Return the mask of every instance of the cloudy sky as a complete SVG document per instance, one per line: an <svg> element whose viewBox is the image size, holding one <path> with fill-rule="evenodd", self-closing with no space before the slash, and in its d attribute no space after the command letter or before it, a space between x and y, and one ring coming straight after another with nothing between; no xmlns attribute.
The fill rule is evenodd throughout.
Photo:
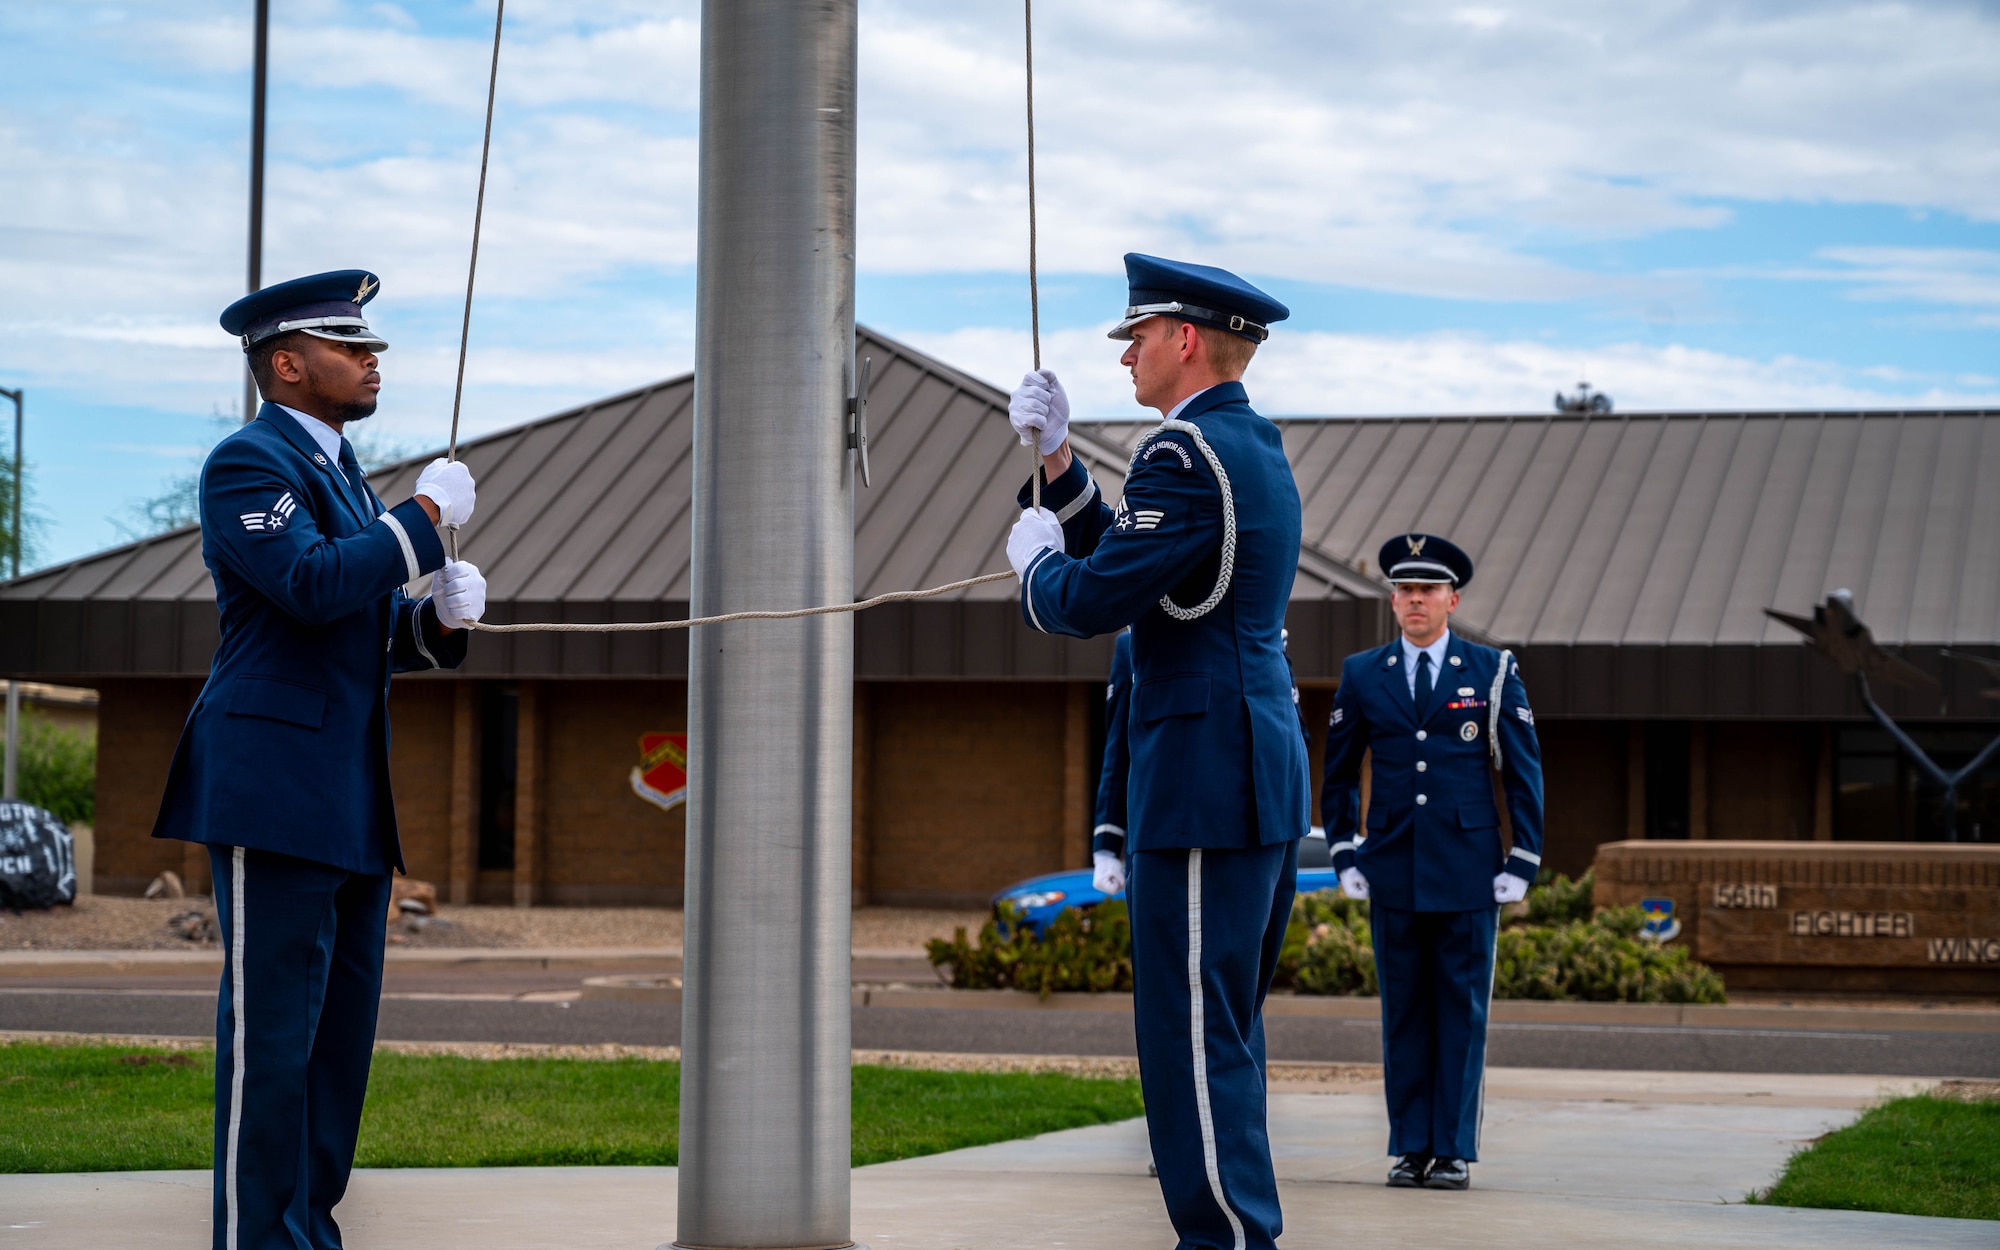
<svg viewBox="0 0 2000 1250"><path fill-rule="evenodd" d="M1061 0L1037 11L1037 98L1045 352L1087 415L1138 416L1103 330L1123 303L1121 253L1134 249L1226 265L1262 284L1295 310L1252 369L1252 397L1267 414L1535 411L1585 377L1625 409L2000 404L2000 3L1783 2L1340 3L1333 0ZM1 0L0 386L26 386L43 562L113 543L132 506L196 464L240 403L240 355L214 318L243 288L252 0ZM466 402L466 428L481 432L686 370L692 357L698 5L684 0L514 0L510 3ZM274 0L265 278L365 266L385 279L370 316L392 341L377 437L418 450L444 441L477 167L491 3ZM1021 29L1014 4L861 0L859 318L997 383L1014 381L1027 358Z"/></svg>

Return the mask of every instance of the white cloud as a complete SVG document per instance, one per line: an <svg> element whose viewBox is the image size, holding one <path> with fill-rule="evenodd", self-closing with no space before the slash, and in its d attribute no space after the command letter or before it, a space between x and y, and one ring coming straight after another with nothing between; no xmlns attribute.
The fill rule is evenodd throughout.
<svg viewBox="0 0 2000 1250"><path fill-rule="evenodd" d="M2000 307L2000 252L1958 248L1877 247L1833 247L1820 252L1821 257L1851 268L1827 271L1821 277L1859 286L1870 298L1917 302L1934 305Z"/></svg>
<svg viewBox="0 0 2000 1250"><path fill-rule="evenodd" d="M1045 274L1113 274L1127 249L1189 255L1250 273L1441 299L1585 308L1643 321L1654 308L1741 311L1712 285L1731 276L1795 283L1868 301L1849 318L2000 330L2000 265L1977 245L1826 246L1807 264L1761 237L1729 253L1737 273L1686 262L1647 271L1642 243L1659 232L1726 232L1736 205L1896 205L2000 223L2000 22L1990 4L1761 0L1719 8L1669 0L1367 4L1357 0L1070 0L1036 9L1041 268ZM0 200L0 325L11 380L88 403L189 413L226 409L240 390L239 358L213 321L241 289L249 8L232 0L164 0L144 6L0 5L0 35L14 52L0 90L0 167L16 173ZM468 381L467 428L486 428L676 372L692 357L687 275L694 257L699 5L693 0L510 0ZM422 440L441 436L448 410L485 96L490 8L354 0L287 0L275 27L266 277L365 264L388 279L373 314L395 343L383 423ZM865 275L1018 274L1027 250L1019 6L862 0L858 262ZM1455 315L1438 303L1410 335L1283 334L1252 376L1271 411L1533 409L1586 368L1628 408L1990 401L1996 388L1979 361L1884 373L1882 357L1832 361L1642 344L1580 350L1525 324L1486 336L1425 332ZM1018 331L947 327L977 318L945 307L900 328L947 359L1007 382L1028 354ZM1052 329L1048 348L1091 412L1136 414L1100 329ZM1788 343L1781 318L1754 311L1759 342ZM1598 245L1631 245L1632 263L1599 262Z"/></svg>
<svg viewBox="0 0 2000 1250"><path fill-rule="evenodd" d="M1245 380L1255 406L1268 415L1351 415L1547 411L1556 387L1587 379L1610 393L1624 411L2000 406L2000 380L1976 376L1925 377L1786 356L1763 360L1677 346L1626 344L1587 348L1527 340L1497 340L1462 334L1391 336L1308 332L1281 335L1261 349ZM1080 418L1148 419L1132 400L1128 374L1116 363L1122 346L1104 339L1105 326L1043 335L1043 361L1062 378ZM970 328L947 333L907 333L912 344L1004 389L1015 385L1031 354L1026 332L997 328Z"/></svg>
<svg viewBox="0 0 2000 1250"><path fill-rule="evenodd" d="M1108 272L1125 249L1200 253L1239 269L1407 292L1518 300L1618 293L1616 285L1539 260L1535 249L1551 238L1623 237L1726 221L1715 199L1913 204L2000 221L2000 136L1982 120L2000 110L2000 24L1972 7L1779 3L1710 10L1659 0L1620 5L1549 3L1518 13L1420 3L1392 7L1304 0L1255 7L1078 0L1039 15L1037 109L1044 259L1048 268ZM1003 6L940 15L932 5L881 0L864 29L864 264L894 271L1020 267L1025 206L1019 20Z"/></svg>

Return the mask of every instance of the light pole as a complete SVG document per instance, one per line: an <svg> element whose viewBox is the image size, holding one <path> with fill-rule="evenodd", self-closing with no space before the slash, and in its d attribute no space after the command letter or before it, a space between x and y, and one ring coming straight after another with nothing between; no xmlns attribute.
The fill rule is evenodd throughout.
<svg viewBox="0 0 2000 1250"><path fill-rule="evenodd" d="M261 286L268 46L269 0L256 0L255 17L253 93L247 257L247 294L254 294ZM255 381L245 362L242 421L247 422L255 418L258 399Z"/></svg>
<svg viewBox="0 0 2000 1250"><path fill-rule="evenodd" d="M11 399L15 407L12 476L13 520L10 579L19 579L21 552L24 536L23 462L23 389L0 389L0 397ZM20 682L10 678L7 683L5 722L5 767L0 769L0 798L11 799L18 797L18 766Z"/></svg>

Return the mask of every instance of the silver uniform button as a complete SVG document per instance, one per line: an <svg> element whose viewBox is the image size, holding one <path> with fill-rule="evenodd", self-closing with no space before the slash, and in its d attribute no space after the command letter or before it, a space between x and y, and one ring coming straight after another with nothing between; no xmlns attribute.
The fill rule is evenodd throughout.
<svg viewBox="0 0 2000 1250"><path fill-rule="evenodd" d="M1420 794L1415 798L1418 805L1425 805L1427 802L1427 796Z"/></svg>
<svg viewBox="0 0 2000 1250"><path fill-rule="evenodd" d="M1423 761L1418 761L1416 765L1416 771L1422 773L1427 771L1427 762Z"/></svg>
<svg viewBox="0 0 2000 1250"><path fill-rule="evenodd" d="M1415 736L1417 741L1421 742L1427 740L1427 731L1419 730Z"/></svg>

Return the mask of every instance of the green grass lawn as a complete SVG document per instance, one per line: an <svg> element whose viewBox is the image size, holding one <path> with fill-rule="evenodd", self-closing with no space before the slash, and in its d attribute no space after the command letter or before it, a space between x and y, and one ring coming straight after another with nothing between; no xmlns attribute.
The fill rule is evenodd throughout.
<svg viewBox="0 0 2000 1250"><path fill-rule="evenodd" d="M363 1167L582 1165L670 1165L678 1162L679 1064L644 1060L476 1059L377 1053L356 1162ZM165 1052L118 1046L0 1045L0 1173L208 1168L212 1158L213 1051ZM1144 1110L1136 1080L1089 1079L1057 1074L959 1073L857 1066L853 1071L853 1163L858 1166L1139 1116Z"/></svg>
<svg viewBox="0 0 2000 1250"><path fill-rule="evenodd" d="M1876 1211L1915 1215L2000 1220L2000 1104L1966 1102L1923 1096L1895 1100L1866 1112L1855 1124L1829 1134L1792 1158L1779 1182L1755 1199L1773 1205Z"/></svg>

